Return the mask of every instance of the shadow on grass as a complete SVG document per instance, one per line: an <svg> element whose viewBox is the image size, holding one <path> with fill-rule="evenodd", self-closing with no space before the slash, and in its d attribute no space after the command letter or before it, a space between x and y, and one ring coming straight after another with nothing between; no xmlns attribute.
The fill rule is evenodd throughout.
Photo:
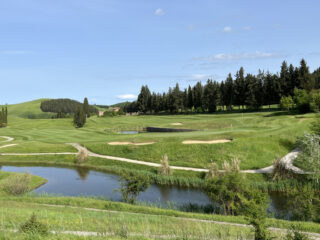
<svg viewBox="0 0 320 240"><path fill-rule="evenodd" d="M274 112L264 116L264 117L268 117L283 116L287 116L301 114L300 112L296 111L281 111L277 112Z"/></svg>

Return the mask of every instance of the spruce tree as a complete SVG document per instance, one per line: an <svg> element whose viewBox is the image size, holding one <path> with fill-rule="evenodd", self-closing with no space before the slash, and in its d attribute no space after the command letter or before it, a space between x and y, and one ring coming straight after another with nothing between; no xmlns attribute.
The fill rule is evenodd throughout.
<svg viewBox="0 0 320 240"><path fill-rule="evenodd" d="M194 105L193 100L193 92L191 87L189 84L188 89L188 103L187 107L190 109L192 109Z"/></svg>
<svg viewBox="0 0 320 240"><path fill-rule="evenodd" d="M86 121L86 117L82 107L78 107L74 114L74 117L73 122L75 127L80 128L84 126Z"/></svg>
<svg viewBox="0 0 320 240"><path fill-rule="evenodd" d="M232 110L233 99L234 95L234 85L231 73L230 72L225 82L224 92L221 94L223 94L222 99L223 97L223 101L226 106L228 110Z"/></svg>
<svg viewBox="0 0 320 240"><path fill-rule="evenodd" d="M244 70L242 66L239 71L236 74L236 78L234 82L234 88L235 100L235 104L239 106L239 110L240 109L240 105L241 107L242 105L243 109L246 102L247 96L247 83L244 76Z"/></svg>
<svg viewBox="0 0 320 240"><path fill-rule="evenodd" d="M151 109L151 94L149 89L147 85L146 86L142 86L140 93L138 96L138 101L137 99L138 104L138 108L141 112L145 113Z"/></svg>
<svg viewBox="0 0 320 240"><path fill-rule="evenodd" d="M87 115L85 116L89 118L90 117L89 106L88 100L85 96L83 104L83 108L84 114Z"/></svg>
<svg viewBox="0 0 320 240"><path fill-rule="evenodd" d="M203 109L203 87L201 83L202 82L197 82L193 89L193 104L195 108L195 109L199 109L199 108Z"/></svg>
<svg viewBox="0 0 320 240"><path fill-rule="evenodd" d="M309 71L309 67L307 65L305 60L303 58L300 63L299 74L299 78L300 88L304 89L309 92L313 89L314 85L314 81L313 77L312 79Z"/></svg>

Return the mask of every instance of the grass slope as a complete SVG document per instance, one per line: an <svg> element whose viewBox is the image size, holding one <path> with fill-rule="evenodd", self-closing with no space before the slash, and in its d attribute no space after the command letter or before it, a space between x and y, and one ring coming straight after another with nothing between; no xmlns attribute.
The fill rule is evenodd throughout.
<svg viewBox="0 0 320 240"><path fill-rule="evenodd" d="M41 99L31 102L9 106L9 126L0 130L0 135L10 136L16 138L15 142L18 146L0 149L0 152L54 152L75 151L72 147L63 144L69 142L78 142L84 145L94 152L104 154L158 163L163 155L167 154L172 165L207 168L211 160L220 164L225 160L229 161L234 157L238 157L242 161L241 169L251 169L265 167L272 164L277 155L282 157L293 149L297 137L302 135L308 128L315 114L297 115L289 115L283 112L276 112L240 113L179 115L145 116L100 117L91 117L84 128L77 129L72 126L72 119L31 119L21 118L29 111L39 115ZM145 133L133 135L118 134L122 130L140 130L147 126L185 128L196 129L200 131L179 133ZM225 138L234 140L230 143L207 145L182 145L183 140L212 140ZM125 141L140 142L155 141L155 144L146 146L111 146L107 143L112 141ZM183 126L173 126L177 122L181 122Z"/></svg>

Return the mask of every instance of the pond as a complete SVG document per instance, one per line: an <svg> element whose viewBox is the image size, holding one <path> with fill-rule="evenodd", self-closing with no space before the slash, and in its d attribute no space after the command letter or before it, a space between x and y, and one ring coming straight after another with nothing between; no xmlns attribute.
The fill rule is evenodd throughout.
<svg viewBox="0 0 320 240"><path fill-rule="evenodd" d="M122 197L120 192L114 191L120 188L119 180L119 176L113 174L96 171L85 168L72 168L41 166L11 166L5 165L1 167L1 171L14 172L18 172L22 173L27 172L40 176L48 180L48 182L33 191L36 193L45 193L62 196L83 196L106 197L111 200L116 201L122 201ZM176 207L182 207L191 203L201 206L205 206L212 203L205 193L200 190L194 189L184 188L173 186L162 186L151 184L149 188L138 196L137 200L143 202L161 206L172 205ZM276 216L274 217L288 218L288 214L284 208L287 200L280 194L270 194L270 206L268 211Z"/></svg>

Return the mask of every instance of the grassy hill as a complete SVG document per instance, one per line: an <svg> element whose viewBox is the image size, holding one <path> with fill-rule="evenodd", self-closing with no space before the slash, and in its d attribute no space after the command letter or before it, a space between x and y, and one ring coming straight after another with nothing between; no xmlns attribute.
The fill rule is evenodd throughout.
<svg viewBox="0 0 320 240"><path fill-rule="evenodd" d="M8 108L9 118L14 117L27 118L31 119L40 118L51 118L51 116L55 114L51 113L46 113L41 111L40 106L41 102L49 99L37 99L39 100L35 100L16 104L8 105Z"/></svg>

